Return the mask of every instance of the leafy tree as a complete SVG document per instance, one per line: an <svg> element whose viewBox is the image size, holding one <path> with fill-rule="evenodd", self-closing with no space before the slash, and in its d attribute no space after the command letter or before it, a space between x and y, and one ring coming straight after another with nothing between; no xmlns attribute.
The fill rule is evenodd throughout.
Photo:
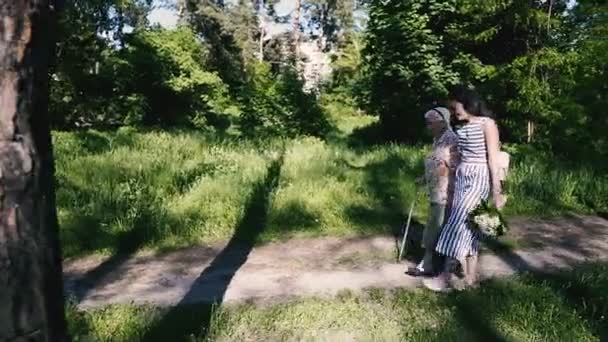
<svg viewBox="0 0 608 342"><path fill-rule="evenodd" d="M159 30L137 32L128 39L128 47L124 53L129 68L131 68L132 81L126 93L129 98L144 99L147 105L140 121L145 124L173 125L178 124L194 124L199 127L205 127L207 122L225 129L239 114L238 104L229 96L228 87L216 73L208 71L203 62L206 52L192 31L186 27L174 30Z"/></svg>
<svg viewBox="0 0 608 342"><path fill-rule="evenodd" d="M125 46L126 28L139 29L147 24L147 16L151 4L150 0L77 0L66 2L58 22L57 64L51 70L52 78L50 108L53 126L65 127L92 121L99 121L108 115L104 109L105 103L114 96L112 82L108 83L115 74L104 74L109 69L116 68L116 47Z"/></svg>
<svg viewBox="0 0 608 342"><path fill-rule="evenodd" d="M303 83L293 66L282 67L279 73L275 74L269 64L265 63L252 64L251 92L247 98L243 115L242 113L241 126L244 133L251 137L285 135L289 136L304 135L311 135L322 136L328 132L329 124L322 110L313 95L302 92Z"/></svg>
<svg viewBox="0 0 608 342"><path fill-rule="evenodd" d="M243 11L245 6L242 2L236 10L230 6L225 6L223 1L203 0L204 1L182 0L180 3L183 9L184 20L205 42L209 51L208 64L229 86L232 93L241 93L246 85L247 76L246 69L246 57L255 55L255 48L250 39L248 32L257 32L257 23L250 16L250 11Z"/></svg>
<svg viewBox="0 0 608 342"><path fill-rule="evenodd" d="M387 138L416 141L423 130L419 114L435 100L442 101L446 86L457 82L476 86L488 100L500 120L502 139L513 142L530 142L573 160L606 154L607 141L603 132L608 127L606 117L601 114L606 106L606 40L601 38L607 36L608 8L604 1L578 1L572 9L567 9L567 1L490 0L481 2L469 0L440 1L418 0L409 2L387 1L372 1L362 60L363 79L356 83L365 85L359 97L368 110L379 115Z"/></svg>
<svg viewBox="0 0 608 342"><path fill-rule="evenodd" d="M371 112L379 115L383 130L388 139L398 139L412 142L418 140L424 134L423 123L420 113L434 102L443 98L446 94L448 85L458 82L458 76L442 56L441 49L443 42L441 32L433 32L429 24L448 16L455 11L454 1L385 1L377 0L370 3L370 17L363 50L364 70L367 79L368 97L364 102Z"/></svg>
<svg viewBox="0 0 608 342"><path fill-rule="evenodd" d="M353 23L353 15L356 4L354 0L305 0L303 4L303 10L307 19L307 30L312 38L317 40L319 46L322 51L328 51L348 38L348 35L352 33Z"/></svg>

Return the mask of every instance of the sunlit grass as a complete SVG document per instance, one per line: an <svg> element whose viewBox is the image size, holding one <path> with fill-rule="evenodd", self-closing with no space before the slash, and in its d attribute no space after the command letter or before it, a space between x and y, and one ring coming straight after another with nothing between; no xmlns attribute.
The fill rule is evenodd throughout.
<svg viewBox="0 0 608 342"><path fill-rule="evenodd" d="M283 153L278 186L273 193L267 213L255 213L266 217L258 242L294 237L366 235L391 233L398 229L417 190L413 180L422 173L423 159L427 149L394 144L359 145L351 148L347 138L333 138L326 141L305 137L289 140L253 141L215 138L191 131L140 131L124 128L114 132L87 131L73 133L55 132L58 205L64 256L74 256L96 252L114 253L147 248L162 249L209 243L229 239L245 214L246 206L252 190L264 178L272 160ZM562 168L557 162L536 156L535 151L515 147L510 149L513 156L513 164L508 183L509 201L506 209L507 215L556 215L568 212L590 213L608 211L608 176L599 174L588 168ZM427 205L425 196L421 196L415 214L420 221L425 218ZM353 127L363 125L361 117L355 117Z"/></svg>

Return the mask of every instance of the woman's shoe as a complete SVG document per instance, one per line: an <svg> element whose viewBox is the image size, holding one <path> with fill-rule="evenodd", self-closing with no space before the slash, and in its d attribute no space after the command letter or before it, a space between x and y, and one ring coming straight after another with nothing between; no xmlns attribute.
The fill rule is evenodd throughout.
<svg viewBox="0 0 608 342"><path fill-rule="evenodd" d="M425 268L423 264L425 262L421 261L416 267L409 267L405 273L408 275L416 277L429 276L433 275L432 269Z"/></svg>
<svg viewBox="0 0 608 342"><path fill-rule="evenodd" d="M448 280L445 274L442 274L438 276L433 278L428 279L424 279L422 280L423 284L426 288L435 292L447 292L451 291Z"/></svg>

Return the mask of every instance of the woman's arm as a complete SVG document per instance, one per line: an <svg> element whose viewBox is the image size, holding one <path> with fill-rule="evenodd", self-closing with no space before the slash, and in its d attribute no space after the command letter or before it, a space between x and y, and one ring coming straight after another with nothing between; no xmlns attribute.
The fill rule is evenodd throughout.
<svg viewBox="0 0 608 342"><path fill-rule="evenodd" d="M488 157L488 164L491 180L492 197L497 208L502 208L505 202L502 193L501 184L499 174L499 167L498 161L500 149L499 144L499 133L496 124L493 120L487 120L484 126L484 130Z"/></svg>

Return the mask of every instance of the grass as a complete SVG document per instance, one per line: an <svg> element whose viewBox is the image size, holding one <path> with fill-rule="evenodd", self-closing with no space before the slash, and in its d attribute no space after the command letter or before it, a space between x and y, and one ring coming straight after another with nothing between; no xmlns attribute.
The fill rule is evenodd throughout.
<svg viewBox="0 0 608 342"><path fill-rule="evenodd" d="M314 138L267 142L219 141L194 132L143 132L121 130L115 133L91 131L80 133L55 133L55 142L58 186L57 195L64 255L69 257L96 252L114 253L145 247L160 249L207 243L229 239L243 216L247 199L256 183L262 179L274 156L278 155L285 143L284 163L276 192L267 214L267 226L259 240L264 241L302 236L370 234L386 233L398 226L407 204L414 195L413 178L421 164L422 153L419 149L401 146L383 146L360 152Z"/></svg>
<svg viewBox="0 0 608 342"><path fill-rule="evenodd" d="M579 213L595 213L605 215L608 211L608 174L594 170L591 166L567 167L539 151L522 146L512 146L507 148L513 157L513 170L508 179L507 190L512 201L506 209L508 214L537 216L558 215L570 212Z"/></svg>
<svg viewBox="0 0 608 342"><path fill-rule="evenodd" d="M192 131L142 131L126 128L113 132L86 131L76 132L55 132L54 139L56 154L58 207L64 256L71 257L94 253L121 254L132 253L144 247L159 250L229 240L245 214L263 216L265 227L255 242L264 242L295 237L370 235L393 233L399 227L416 192L413 181L422 171L425 148L388 144L377 145L351 144L348 137L358 127L373 124L373 118L356 116L337 122L344 134L324 141L316 138L301 138L289 140L252 141L216 138ZM557 215L570 212L587 213L608 211L608 177L588 169L562 168L554 162L521 147L510 147L514 162L508 185L510 200L506 209L507 215ZM277 187L265 213L245 213L248 200L258 183L262 181L271 163L283 152L283 161ZM415 214L416 219L424 220L428 203L423 199Z"/></svg>
<svg viewBox="0 0 608 342"><path fill-rule="evenodd" d="M341 130L326 140L307 138L252 141L214 137L191 131L145 131L123 128L115 132L55 132L58 204L63 252L66 258L101 252L113 256L87 275L91 280L100 279L141 248L158 250L230 240L227 246L198 278L202 282L218 267L226 268L231 277L245 261L254 244L295 237L371 235L393 233L398 229L417 190L413 181L421 172L426 148L377 143L374 119L364 116L345 116L333 123ZM439 297L424 291L397 291L389 293L373 289L362 295L344 293L332 299L304 299L278 304L258 306L249 304L214 307L210 305L180 305L170 308L124 305L81 312L74 304L67 309L71 332L75 341L185 341L226 340L268 341L280 340L483 341L597 341L600 336L607 338L608 265L589 265L574 272L551 275L526 275L488 282L481 289ZM604 213L608 211L608 177L587 167L567 167L524 146L509 146L514 161L508 184L509 199L506 215L548 216L569 213ZM423 198L415 213L416 220L425 220L428 203ZM355 255L336 261L341 264L360 263L371 256ZM379 262L388 256L376 255Z"/></svg>
<svg viewBox="0 0 608 342"><path fill-rule="evenodd" d="M81 311L72 306L67 309L71 332L76 341L91 338L98 341L201 341L205 340L224 341L338 341L346 340L373 341L596 341L608 337L608 297L605 290L608 286L608 266L596 264L582 267L573 272L565 272L553 275L523 275L507 279L490 281L481 288L456 294L436 295L423 290L386 292L372 289L363 294L343 293L332 299L304 299L278 304L256 306L252 304L232 305L212 310L208 305L184 306L171 312L171 319L166 318L167 309L144 306L110 306L99 310Z"/></svg>

